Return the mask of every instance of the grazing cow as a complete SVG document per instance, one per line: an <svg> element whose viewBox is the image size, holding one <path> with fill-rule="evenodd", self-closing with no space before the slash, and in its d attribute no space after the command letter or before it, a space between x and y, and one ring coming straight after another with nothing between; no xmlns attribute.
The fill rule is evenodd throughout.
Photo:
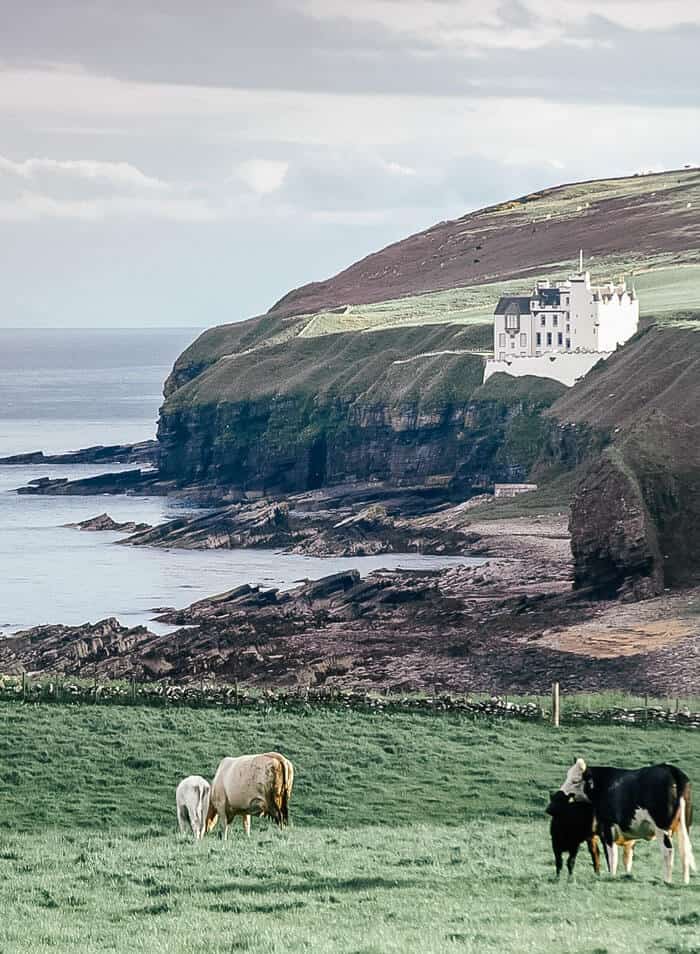
<svg viewBox="0 0 700 954"><path fill-rule="evenodd" d="M237 815L242 816L244 831L249 836L252 815L271 817L282 828L288 823L288 807L292 789L294 773L292 763L279 753L272 752L263 754L241 756L234 758L226 757L220 762L213 781L206 830L211 831L220 817L222 826L223 838L227 838L229 825Z"/></svg>
<svg viewBox="0 0 700 954"><path fill-rule="evenodd" d="M187 777L180 782L176 790L176 804L179 829L181 833L185 833L188 822L196 840L201 840L205 832L206 820L209 812L210 792L210 786L207 780L200 776L195 775Z"/></svg>
<svg viewBox="0 0 700 954"><path fill-rule="evenodd" d="M578 759L569 770L560 791L591 804L597 821L599 835L604 844L608 869L614 877L617 870L617 844L641 839L658 839L663 859L663 875L666 883L671 883L673 864L673 835L677 834L684 883L688 883L690 870L696 870L689 832L692 821L691 785L687 776L677 767L665 764L654 765L636 770L587 766L583 759ZM632 862L632 847L625 846L625 868L630 874Z"/></svg>
<svg viewBox="0 0 700 954"><path fill-rule="evenodd" d="M594 815L592 806L585 802L577 802L573 794L567 796L562 790L551 793L550 802L545 812L551 815L550 832L553 852L555 858L556 874L559 878L562 867L562 855L568 853L567 866L569 876L572 877L577 854L581 844L586 841L596 875L600 873L600 856Z"/></svg>

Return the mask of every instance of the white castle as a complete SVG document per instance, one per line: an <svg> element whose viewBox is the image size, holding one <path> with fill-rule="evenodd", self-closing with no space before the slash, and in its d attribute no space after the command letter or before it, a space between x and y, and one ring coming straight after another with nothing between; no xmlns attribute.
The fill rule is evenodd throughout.
<svg viewBox="0 0 700 954"><path fill-rule="evenodd" d="M484 380L499 371L516 376L531 375L554 378L570 386L583 376L602 358L606 358L637 331L639 316L639 304L634 289L628 289L624 280L617 284L609 283L595 287L591 285L590 273L583 270L583 255L581 251L578 271L561 284L553 285L548 280L538 281L531 296L505 296L500 298L495 311L494 332L494 359L487 361Z"/></svg>

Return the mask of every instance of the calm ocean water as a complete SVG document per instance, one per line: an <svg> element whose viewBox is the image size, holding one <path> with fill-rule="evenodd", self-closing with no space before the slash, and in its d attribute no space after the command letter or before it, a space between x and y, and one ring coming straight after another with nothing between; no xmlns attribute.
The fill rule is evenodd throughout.
<svg viewBox="0 0 700 954"><path fill-rule="evenodd" d="M181 606L244 582L285 587L302 578L315 578L352 566L364 573L376 568L432 566L478 561L409 555L346 559L301 557L268 550L188 551L125 548L114 544L120 534L82 532L62 526L106 511L116 519L156 523L182 513L185 507L162 498L118 497L29 497L16 495L13 490L38 476L85 476L119 468L87 466L41 466L0 466L0 634L46 622L76 624L115 615L127 624L149 623L157 606ZM163 382L176 356L197 334L196 329L27 331L0 329L0 456L36 450L58 452L96 444L128 442L153 438Z"/></svg>

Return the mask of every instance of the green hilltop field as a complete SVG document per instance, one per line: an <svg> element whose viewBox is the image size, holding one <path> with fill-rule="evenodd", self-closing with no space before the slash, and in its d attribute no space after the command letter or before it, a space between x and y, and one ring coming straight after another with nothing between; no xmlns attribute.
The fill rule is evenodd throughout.
<svg viewBox="0 0 700 954"><path fill-rule="evenodd" d="M692 730L587 725L557 730L543 724L475 720L455 715L367 714L337 709L234 711L0 703L3 810L0 820L0 950L5 954L47 954L52 951L163 954L253 952L368 954L462 952L512 954L627 954L630 950L671 954L696 953L700 928L700 878L664 887L658 849L653 843L638 845L633 878L595 877L584 849L572 881L555 882L544 806L575 753L595 762L634 765L666 760L680 764L694 780L700 777L700 750ZM176 834L174 791L179 778L195 771L211 778L222 755L275 748L289 755L296 767L291 828L283 832L256 818L249 841L237 825L227 845L213 834L198 845Z"/></svg>

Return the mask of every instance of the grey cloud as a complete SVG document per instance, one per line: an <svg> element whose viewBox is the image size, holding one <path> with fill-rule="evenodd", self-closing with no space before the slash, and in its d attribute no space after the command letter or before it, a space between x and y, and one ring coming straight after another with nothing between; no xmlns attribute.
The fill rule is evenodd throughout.
<svg viewBox="0 0 700 954"><path fill-rule="evenodd" d="M542 96L573 102L614 102L636 104L697 104L700 100L700 76L697 53L700 29L696 26L644 32L624 29L600 18L590 17L566 38L576 44L557 42L534 50L490 48L481 56L465 56L418 35L406 34L398 3L396 29L351 18L313 19L286 0L239 0L234 4L215 0L162 2L126 0L119 4L97 4L84 0L58 4L50 0L31 0L17 7L0 34L0 61L33 65L39 62L77 63L94 72L147 81L238 87L336 92L500 96ZM505 27L519 28L537 25L533 14L523 0L505 0L498 9Z"/></svg>
<svg viewBox="0 0 700 954"><path fill-rule="evenodd" d="M531 11L519 0L505 0L499 7L498 11L503 21L513 27L522 28L529 27L535 22L535 18Z"/></svg>
<svg viewBox="0 0 700 954"><path fill-rule="evenodd" d="M275 200L304 211L345 212L381 210L400 219L408 208L415 219L422 220L426 227L443 213L454 216L472 208L498 201L505 195L523 194L550 184L555 173L552 164L545 161L514 164L477 155L441 158L433 154L429 159L414 149L393 153L374 153L316 149L300 152L292 159L283 185L275 195Z"/></svg>

